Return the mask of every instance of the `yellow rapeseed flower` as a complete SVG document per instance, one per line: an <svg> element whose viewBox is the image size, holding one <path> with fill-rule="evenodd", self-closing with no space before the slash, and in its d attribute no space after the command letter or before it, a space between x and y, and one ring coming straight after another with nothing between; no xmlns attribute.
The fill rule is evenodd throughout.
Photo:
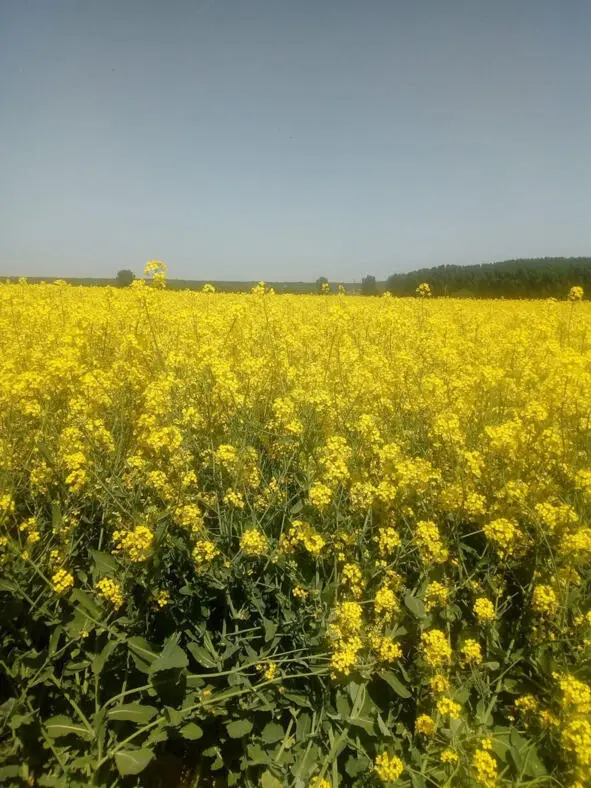
<svg viewBox="0 0 591 788"><path fill-rule="evenodd" d="M264 555L268 550L268 541L265 535L259 530L253 528L251 529L247 529L242 535L240 541L240 548L246 556L257 557Z"/></svg>
<svg viewBox="0 0 591 788"><path fill-rule="evenodd" d="M404 769L403 761L398 757L384 752L376 757L374 765L374 771L382 782L395 782L400 776Z"/></svg>
<svg viewBox="0 0 591 788"><path fill-rule="evenodd" d="M53 575L51 579L52 585L57 594L63 594L73 586L74 582L73 574L64 569L58 569Z"/></svg>

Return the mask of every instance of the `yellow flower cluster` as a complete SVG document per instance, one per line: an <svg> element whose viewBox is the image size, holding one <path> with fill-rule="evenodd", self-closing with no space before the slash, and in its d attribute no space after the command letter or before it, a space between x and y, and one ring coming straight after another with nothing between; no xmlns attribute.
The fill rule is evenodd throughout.
<svg viewBox="0 0 591 788"><path fill-rule="evenodd" d="M371 640L372 647L375 649L378 659L383 662L389 663L394 662L402 656L402 650L399 644L389 637L379 636L374 636Z"/></svg>
<svg viewBox="0 0 591 788"><path fill-rule="evenodd" d="M482 661L482 654L480 644L473 639L467 639L460 649L460 654L462 662L466 665L479 665Z"/></svg>
<svg viewBox="0 0 591 788"><path fill-rule="evenodd" d="M345 601L337 606L335 613L335 620L332 625L332 629L336 636L341 638L349 635L358 633L361 629L362 625L362 611L361 607L357 602Z"/></svg>
<svg viewBox="0 0 591 788"><path fill-rule="evenodd" d="M560 703L564 712L570 714L591 714L591 687L587 684L577 679L571 675L561 675L554 673L553 678L557 679L561 695Z"/></svg>
<svg viewBox="0 0 591 788"><path fill-rule="evenodd" d="M136 563L144 561L148 558L153 544L154 538L153 532L146 526L139 525L134 528L127 530L116 530L113 534L113 540L115 544L115 548L114 553L120 553L124 555L132 562Z"/></svg>
<svg viewBox="0 0 591 788"><path fill-rule="evenodd" d="M246 556L257 557L264 555L268 550L268 541L265 535L257 529L253 528L244 531L240 539L240 548Z"/></svg>
<svg viewBox="0 0 591 788"><path fill-rule="evenodd" d="M340 674L347 676L355 666L357 662L359 653L363 647L363 643L360 637L355 635L339 641L337 646L333 652L331 658L331 666L332 676L336 677Z"/></svg>
<svg viewBox="0 0 591 788"><path fill-rule="evenodd" d="M378 546L380 555L386 557L392 555L401 542L400 536L394 527L388 526L379 530L378 539Z"/></svg>
<svg viewBox="0 0 591 788"><path fill-rule="evenodd" d="M103 578L96 582L97 593L108 601L117 611L124 603L124 597L121 585L115 580L108 578Z"/></svg>
<svg viewBox="0 0 591 788"><path fill-rule="evenodd" d="M395 782L400 776L404 769L403 763L399 757L384 752L376 757L374 765L374 770L381 781L385 783L388 782Z"/></svg>
<svg viewBox="0 0 591 788"><path fill-rule="evenodd" d="M423 714L416 718L414 728L415 734L421 734L427 736L432 736L436 730L436 724L432 717L426 714Z"/></svg>
<svg viewBox="0 0 591 788"><path fill-rule="evenodd" d="M150 279L154 287L159 288L164 288L166 284L167 265L161 261L157 260L152 260L147 262L144 268L144 276Z"/></svg>
<svg viewBox="0 0 591 788"><path fill-rule="evenodd" d="M53 575L51 579L52 585L56 593L60 594L64 593L72 587L74 583L73 575L65 569L58 569Z"/></svg>
<svg viewBox="0 0 591 788"><path fill-rule="evenodd" d="M534 696L529 694L519 697L515 702L515 708L521 713L526 715L534 713L537 709L538 705L537 701Z"/></svg>
<svg viewBox="0 0 591 788"><path fill-rule="evenodd" d="M331 784L329 780L325 778L313 777L309 784L309 788L332 788Z"/></svg>
<svg viewBox="0 0 591 788"><path fill-rule="evenodd" d="M376 615L378 617L390 617L398 608L398 603L396 595L392 588L386 585L378 589L376 593L374 602Z"/></svg>
<svg viewBox="0 0 591 788"><path fill-rule="evenodd" d="M555 614L558 608L558 599L554 590L549 585L536 585L533 591L532 604L532 609L538 614L551 616Z"/></svg>
<svg viewBox="0 0 591 788"><path fill-rule="evenodd" d="M497 784L498 774L497 765L495 759L487 749L477 749L472 756L472 766L476 782L486 788L494 788Z"/></svg>
<svg viewBox="0 0 591 788"><path fill-rule="evenodd" d="M167 590L163 589L156 592L155 597L156 604L160 608L164 608L170 603L171 599L171 593Z"/></svg>
<svg viewBox="0 0 591 788"><path fill-rule="evenodd" d="M348 589L355 598L361 597L364 587L363 576L361 568L357 564L347 563L342 567L342 582Z"/></svg>
<svg viewBox="0 0 591 788"><path fill-rule="evenodd" d="M449 681L446 676L440 674L436 674L432 676L429 682L431 689L434 694L443 694L449 691Z"/></svg>
<svg viewBox="0 0 591 788"><path fill-rule="evenodd" d="M445 717L448 716L454 719L459 719L462 711L461 705L457 703L448 697L442 697L437 702L436 707L439 714Z"/></svg>
<svg viewBox="0 0 591 788"><path fill-rule="evenodd" d="M193 560L197 569L201 569L207 566L215 558L220 554L220 552L215 543L209 539L199 539L195 544L192 553Z"/></svg>
<svg viewBox="0 0 591 788"><path fill-rule="evenodd" d="M415 534L415 538L422 560L426 563L438 564L446 561L449 554L441 539L438 527L433 521L419 521L416 525Z"/></svg>
<svg viewBox="0 0 591 788"><path fill-rule="evenodd" d="M494 621L496 617L495 609L493 603L485 597L480 597L475 602L473 606L473 611L480 623L486 623Z"/></svg>
<svg viewBox="0 0 591 788"><path fill-rule="evenodd" d="M292 552L300 546L314 556L318 556L326 544L324 538L313 529L310 524L301 520L294 520L286 533L282 534L279 544L279 550L284 553Z"/></svg>
<svg viewBox="0 0 591 788"><path fill-rule="evenodd" d="M591 723L589 719L582 719L574 718L563 729L561 735L562 745L565 751L570 757L575 779L579 781L583 785L588 785L591 780Z"/></svg>
<svg viewBox="0 0 591 788"><path fill-rule="evenodd" d="M335 618L329 629L330 635L334 641L334 645L331 660L331 670L334 677L340 674L345 675L349 674L357 662L359 653L363 647L363 642L359 634L362 627L362 615L361 606L356 602L346 601L339 604L335 611Z"/></svg>
<svg viewBox="0 0 591 788"><path fill-rule="evenodd" d="M279 670L278 664L274 662L269 662L265 664L261 663L256 665L256 669L261 673L265 679L270 681L275 679L277 677Z"/></svg>
<svg viewBox="0 0 591 788"><path fill-rule="evenodd" d="M448 601L449 592L447 587L437 581L432 581L426 588L424 594L424 602L426 611L429 612L436 607L444 607Z"/></svg>
<svg viewBox="0 0 591 788"><path fill-rule="evenodd" d="M448 639L442 631L434 628L423 633L421 637L421 641L425 660L430 667L436 668L444 666L450 663L452 651Z"/></svg>
<svg viewBox="0 0 591 788"><path fill-rule="evenodd" d="M521 553L523 549L525 540L523 534L515 523L506 518L499 518L483 526L483 531L486 536L494 546L501 558L515 556Z"/></svg>

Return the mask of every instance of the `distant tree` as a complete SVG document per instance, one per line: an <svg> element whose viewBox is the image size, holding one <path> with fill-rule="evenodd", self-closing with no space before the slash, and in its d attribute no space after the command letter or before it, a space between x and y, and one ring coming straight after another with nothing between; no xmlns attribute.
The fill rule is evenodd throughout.
<svg viewBox="0 0 591 788"><path fill-rule="evenodd" d="M361 282L361 293L364 295L378 295L378 288L375 276L371 275L366 275Z"/></svg>
<svg viewBox="0 0 591 788"><path fill-rule="evenodd" d="M316 291L320 294L325 294L329 292L329 282L327 278L321 275L316 281Z"/></svg>
<svg viewBox="0 0 591 788"><path fill-rule="evenodd" d="M130 286L135 279L135 274L131 270L127 269L123 269L118 272L116 278L117 286L121 287L125 287Z"/></svg>

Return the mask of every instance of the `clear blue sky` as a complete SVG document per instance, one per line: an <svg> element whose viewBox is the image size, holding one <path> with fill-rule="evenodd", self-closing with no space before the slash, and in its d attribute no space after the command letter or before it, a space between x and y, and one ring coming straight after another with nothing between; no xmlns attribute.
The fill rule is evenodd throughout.
<svg viewBox="0 0 591 788"><path fill-rule="evenodd" d="M587 0L1 0L0 15L0 274L110 276L123 266L139 272L148 258L167 261L171 276L203 279L356 280L368 272L380 277L419 266L543 255L591 254L591 2Z"/></svg>

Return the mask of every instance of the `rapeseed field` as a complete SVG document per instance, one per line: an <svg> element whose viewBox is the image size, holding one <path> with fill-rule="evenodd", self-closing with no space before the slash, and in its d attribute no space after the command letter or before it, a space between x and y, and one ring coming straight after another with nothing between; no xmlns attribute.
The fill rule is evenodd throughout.
<svg viewBox="0 0 591 788"><path fill-rule="evenodd" d="M247 294L166 292L163 268L152 265L150 279L125 288L76 288L63 283L0 285L0 784L11 786L195 785L335 788L339 786L589 786L591 782L591 310L578 287L563 301L489 301L434 299L423 285L414 299L276 295L262 284Z"/></svg>

